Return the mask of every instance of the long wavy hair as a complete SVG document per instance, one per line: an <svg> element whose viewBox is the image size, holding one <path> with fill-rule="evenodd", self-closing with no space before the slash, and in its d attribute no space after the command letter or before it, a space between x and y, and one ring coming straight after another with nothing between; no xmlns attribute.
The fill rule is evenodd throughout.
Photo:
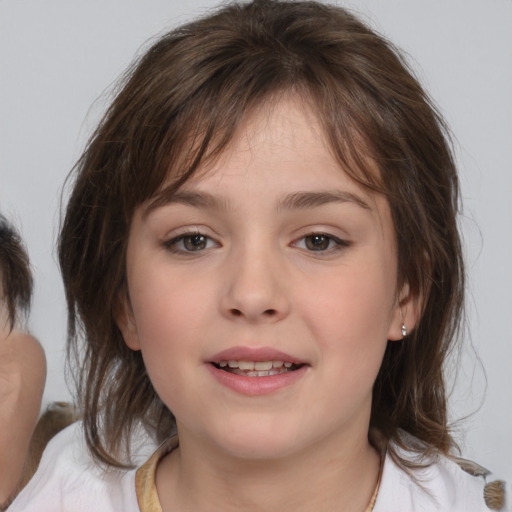
<svg viewBox="0 0 512 512"><path fill-rule="evenodd" d="M148 377L140 352L128 350L115 320L121 298L126 292L125 259L130 222L136 207L166 191L176 190L194 174L199 166L221 154L252 110L281 95L300 93L313 107L334 156L353 179L388 198L397 236L399 286L407 282L412 294L422 298L422 316L416 328L401 342L389 342L374 388L370 426L402 447L411 447L406 431L422 442L419 451L448 453L453 445L447 421L444 361L457 337L463 306L464 275L457 221L458 181L448 132L442 118L397 49L343 8L314 2L257 0L250 3L233 3L163 36L126 72L114 99L74 170L71 193L60 232L59 257L69 309L68 326L68 360L77 388L88 446L97 460L121 467L132 429L141 424L153 431L157 440L168 436L174 425L173 415L159 399ZM380 172L376 175L365 166L368 157L376 161Z"/></svg>

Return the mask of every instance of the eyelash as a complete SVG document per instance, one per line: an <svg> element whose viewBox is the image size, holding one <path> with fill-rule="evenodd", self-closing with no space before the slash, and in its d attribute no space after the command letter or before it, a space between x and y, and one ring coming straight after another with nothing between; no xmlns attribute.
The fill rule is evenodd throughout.
<svg viewBox="0 0 512 512"><path fill-rule="evenodd" d="M320 232L314 232L303 236L291 244L293 246L312 253L329 253L341 250L349 246L350 242L341 239L332 235ZM181 234L164 243L165 248L171 252L181 254L201 252L212 247L211 244L218 247L220 245L210 237L198 231ZM188 249L184 245L181 249L176 246L180 243L186 244L194 239L201 239L204 243L203 247ZM327 242L327 247L323 248L315 249L308 245L308 240L311 241L316 237L317 241L320 239ZM304 241L304 247L300 247L300 241Z"/></svg>
<svg viewBox="0 0 512 512"><path fill-rule="evenodd" d="M293 247L297 247L311 253L330 253L341 250L350 246L350 242L341 239L330 234L319 232L314 232L303 236L293 243ZM314 237L323 239L327 241L328 247L324 249L317 250L307 247L307 241L313 239ZM306 247L299 247L299 243L303 240ZM335 246L330 246L333 242Z"/></svg>
<svg viewBox="0 0 512 512"><path fill-rule="evenodd" d="M201 252L212 247L207 247L213 242L217 246L219 245L210 237L198 231L181 234L178 236L164 243L165 248L171 252L181 254ZM186 243L187 240L190 241L194 238L199 238L204 239L206 246L202 248L191 249L181 248L177 248L177 245L181 242Z"/></svg>

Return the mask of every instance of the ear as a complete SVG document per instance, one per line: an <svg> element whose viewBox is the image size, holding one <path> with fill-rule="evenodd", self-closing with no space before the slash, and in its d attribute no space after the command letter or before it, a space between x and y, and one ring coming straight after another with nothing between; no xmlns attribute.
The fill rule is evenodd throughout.
<svg viewBox="0 0 512 512"><path fill-rule="evenodd" d="M117 310L115 314L115 320L117 325L121 332L126 344L131 350L136 351L140 350L140 343L134 316L127 291L120 291L120 296L118 302Z"/></svg>
<svg viewBox="0 0 512 512"><path fill-rule="evenodd" d="M408 283L405 283L399 291L393 311L388 334L388 340L396 341L401 340L405 337L402 331L404 325L408 336L417 325L421 317L422 307L422 301L420 296L412 293Z"/></svg>

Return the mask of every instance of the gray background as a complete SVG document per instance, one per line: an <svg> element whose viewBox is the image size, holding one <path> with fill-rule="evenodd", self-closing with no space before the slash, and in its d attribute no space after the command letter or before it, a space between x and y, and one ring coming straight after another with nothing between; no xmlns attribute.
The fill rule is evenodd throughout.
<svg viewBox="0 0 512 512"><path fill-rule="evenodd" d="M368 0L341 4L353 7L371 24L407 52L414 68L445 116L454 133L465 207L462 224L469 276L467 346L460 359L451 363L458 376L450 404L452 420L468 417L456 423L456 433L464 454L512 481L512 293L512 179L509 172L512 159L512 0ZM196 15L215 4L210 0L196 0L185 3L171 0L0 0L0 208L21 230L29 249L36 281L36 287L30 329L43 343L48 359L48 375L44 402L70 399L64 381L65 306L54 246L59 223L60 193L64 181L109 100L109 87L151 37Z"/></svg>

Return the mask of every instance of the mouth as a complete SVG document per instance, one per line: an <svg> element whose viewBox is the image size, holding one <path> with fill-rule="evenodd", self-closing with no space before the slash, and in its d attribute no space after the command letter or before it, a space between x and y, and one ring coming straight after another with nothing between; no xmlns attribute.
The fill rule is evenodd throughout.
<svg viewBox="0 0 512 512"><path fill-rule="evenodd" d="M210 362L214 367L225 372L246 377L268 377L292 372L297 370L304 366L304 364L294 362L277 360L259 361L237 360L221 360L218 362Z"/></svg>
<svg viewBox="0 0 512 512"><path fill-rule="evenodd" d="M304 360L298 359L296 355L291 355L271 347L261 347L257 348L245 346L236 346L218 353L206 361L212 375L221 385L239 394L249 396L261 396L270 394L292 386L300 381L307 375L310 364Z"/></svg>

